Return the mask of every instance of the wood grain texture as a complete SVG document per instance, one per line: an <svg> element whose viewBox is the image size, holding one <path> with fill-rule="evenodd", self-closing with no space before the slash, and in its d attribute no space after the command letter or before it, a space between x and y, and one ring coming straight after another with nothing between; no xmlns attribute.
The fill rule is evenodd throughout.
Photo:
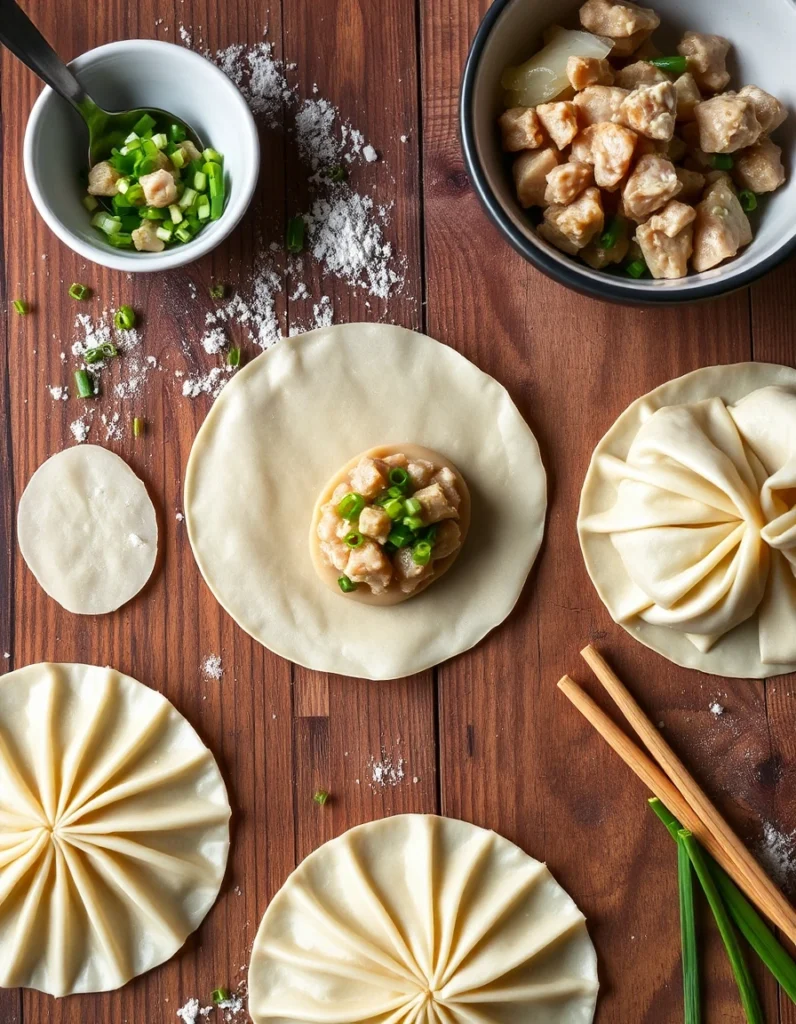
<svg viewBox="0 0 796 1024"><path fill-rule="evenodd" d="M550 507L546 540L528 586L510 620L471 652L418 678L374 684L295 669L256 645L220 610L198 573L178 511L187 456L210 401L183 399L172 374L210 366L198 342L210 280L245 280L260 246L283 238L286 219L311 201L286 124L263 130L263 171L251 218L215 254L181 272L131 279L87 265L58 243L34 212L22 176L22 132L39 83L5 52L0 57L0 172L3 182L0 283L0 645L11 668L46 659L110 663L167 694L213 748L229 787L234 813L231 865L217 905L177 957L116 993L56 1001L33 992L0 991L0 1024L166 1024L193 994L205 1000L217 984L238 985L266 903L298 861L325 840L365 820L403 811L442 811L498 830L544 860L587 913L601 964L600 1024L661 1024L681 1018L675 855L668 835L645 806L646 792L556 690L555 682L566 670L596 695L577 653L587 640L599 644L622 676L637 683L636 697L743 839L758 842L764 820L789 833L796 825L796 692L789 678L766 684L722 680L679 669L637 644L612 623L587 579L574 530L579 491L593 447L628 402L669 378L703 365L754 357L793 364L794 268L785 267L751 290L711 304L674 310L624 310L576 297L535 272L503 243L479 207L464 170L455 126L461 68L486 0L283 0L267 9L248 0L175 0L94 6L90 17L72 0L56 6L30 0L26 7L65 58L122 36L176 40L179 24L189 27L199 48L260 42L264 29L303 98L314 86L364 132L383 158L368 171L379 201L393 202L388 238L405 261L406 288L384 302L322 274L313 262L276 261L286 286L276 305L281 327L309 323L319 294L331 297L336 321L385 319L424 330L460 351L505 383L539 439L549 476ZM71 443L68 423L78 415L77 401L53 403L46 386L65 380L59 352L69 353L76 311L95 311L126 301L142 313L144 349L165 367L124 415L146 417L147 438L98 439L126 458L148 484L160 514L162 559L151 585L118 614L94 621L70 616L42 594L20 557L13 534L16 502L31 473L47 456ZM707 1022L741 1020L734 984L715 933L705 926ZM796 1024L794 1008L758 973L768 1020ZM385 757L402 762L403 778L394 787L374 785L372 763ZM92 284L96 298L80 308L65 295L72 279ZM202 677L201 662L209 652L221 655L225 673L219 682ZM7 301L22 294L35 306L29 318L8 313ZM299 279L307 282L315 300L289 300ZM324 809L311 801L318 787L333 795ZM714 698L728 709L718 721L707 709Z"/></svg>

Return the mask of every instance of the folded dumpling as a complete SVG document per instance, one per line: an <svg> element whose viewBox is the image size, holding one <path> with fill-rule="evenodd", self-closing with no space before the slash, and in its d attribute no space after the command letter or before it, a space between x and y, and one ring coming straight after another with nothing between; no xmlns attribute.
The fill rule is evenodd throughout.
<svg viewBox="0 0 796 1024"><path fill-rule="evenodd" d="M212 754L189 724L163 696L113 669L71 664L37 664L0 677L0 987L32 987L57 996L114 989L172 956L205 916L217 897L228 857L230 809L223 780Z"/></svg>
<svg viewBox="0 0 796 1024"><path fill-rule="evenodd" d="M382 1024L415 1021L430 1024L516 1024L520 1021L543 1020L549 1024L591 1024L598 990L596 956L581 912L545 867L504 838L464 822L436 816L408 814L360 826L323 845L297 868L268 907L254 942L249 978L249 1010L254 1024Z"/></svg>
<svg viewBox="0 0 796 1024"><path fill-rule="evenodd" d="M655 408L651 401L637 411L635 432L626 447L601 443L584 487L579 528L588 566L613 617L630 628L638 621L682 634L697 651L707 654L728 634L746 622L746 643L754 643L761 672L742 671L727 674L764 674L789 670L796 662L796 389L775 384L756 388L733 403L717 395ZM593 541L606 537L620 560L611 564Z"/></svg>

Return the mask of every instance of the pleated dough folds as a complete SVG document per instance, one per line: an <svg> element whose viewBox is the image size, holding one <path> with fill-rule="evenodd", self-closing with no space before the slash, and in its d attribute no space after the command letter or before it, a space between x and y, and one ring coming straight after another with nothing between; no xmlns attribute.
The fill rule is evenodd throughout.
<svg viewBox="0 0 796 1024"><path fill-rule="evenodd" d="M249 977L250 1011L254 1024L412 1024L530 1024L589 1024L593 1018L598 987L595 953L580 911L544 866L495 833L452 819L410 813L357 827L316 850L290 877L266 911L255 941Z"/></svg>
<svg viewBox="0 0 796 1024"><path fill-rule="evenodd" d="M162 695L111 669L69 664L37 664L3 676L0 685L0 986L35 988L57 996L114 989L172 956L205 916L217 897L228 857L230 809L225 787L214 758L188 723Z"/></svg>
<svg viewBox="0 0 796 1024"><path fill-rule="evenodd" d="M606 535L621 559L622 571L599 577L603 595L614 617L624 624L637 620L683 633L699 652L707 653L728 633L755 616L759 661L777 671L796 662L796 388L773 385L755 389L733 404L717 396L647 410L624 456L598 449L591 473L614 491L611 505L592 513L586 486L579 527L585 547L591 535Z"/></svg>

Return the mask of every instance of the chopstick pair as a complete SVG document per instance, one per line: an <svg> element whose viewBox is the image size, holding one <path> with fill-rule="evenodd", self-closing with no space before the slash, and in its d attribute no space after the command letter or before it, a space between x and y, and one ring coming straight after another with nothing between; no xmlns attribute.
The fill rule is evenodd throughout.
<svg viewBox="0 0 796 1024"><path fill-rule="evenodd" d="M652 792L699 842L745 894L792 942L796 944L796 912L780 891L737 837L657 729L647 717L626 688L594 647L588 646L580 653L655 760L646 755L569 676L565 675L557 684L561 690Z"/></svg>

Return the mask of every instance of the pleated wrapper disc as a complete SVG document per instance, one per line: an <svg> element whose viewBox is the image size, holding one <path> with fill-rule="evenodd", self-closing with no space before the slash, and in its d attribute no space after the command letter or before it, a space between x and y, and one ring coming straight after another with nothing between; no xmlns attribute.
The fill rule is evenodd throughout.
<svg viewBox="0 0 796 1024"><path fill-rule="evenodd" d="M203 920L218 895L228 856L230 811L226 789L212 754L187 722L164 697L131 678L107 668L70 664L36 664L0 677L0 986L33 988L55 995L112 990L171 957Z"/></svg>
<svg viewBox="0 0 796 1024"><path fill-rule="evenodd" d="M400 815L352 829L313 852L288 879L266 911L255 940L249 974L250 1013L255 1024L409 1024L524 1024L532 1021L547 1024L591 1024L598 991L596 955L580 910L543 865L497 834L460 821L429 815Z"/></svg>

